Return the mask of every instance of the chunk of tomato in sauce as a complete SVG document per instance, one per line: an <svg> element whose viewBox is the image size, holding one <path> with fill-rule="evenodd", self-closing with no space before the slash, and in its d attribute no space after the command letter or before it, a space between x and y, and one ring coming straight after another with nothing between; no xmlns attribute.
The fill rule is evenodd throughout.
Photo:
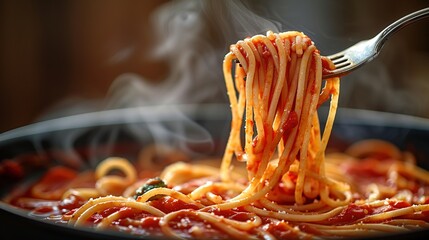
<svg viewBox="0 0 429 240"><path fill-rule="evenodd" d="M352 203L340 213L337 215L328 219L328 223L338 225L348 224L354 222L367 216L373 213L373 209L370 206L366 205L359 205Z"/></svg>
<svg viewBox="0 0 429 240"><path fill-rule="evenodd" d="M158 199L157 199L150 202L151 205L156 208L164 212L165 213L170 213L179 210L186 209L190 209L197 210L199 207L197 205L190 203L186 203L180 200L172 198L173 197L163 197Z"/></svg>
<svg viewBox="0 0 429 240"><path fill-rule="evenodd" d="M281 222L271 223L266 226L266 231L273 235L276 239L296 239L298 238L298 234L297 231L294 230L292 226L291 226L287 223L283 221L279 221Z"/></svg>
<svg viewBox="0 0 429 240"><path fill-rule="evenodd" d="M50 199L60 199L64 190L63 190L71 181L77 177L78 173L74 170L66 167L60 166L56 166L49 169L43 176L33 187L32 193L42 195L35 197Z"/></svg>

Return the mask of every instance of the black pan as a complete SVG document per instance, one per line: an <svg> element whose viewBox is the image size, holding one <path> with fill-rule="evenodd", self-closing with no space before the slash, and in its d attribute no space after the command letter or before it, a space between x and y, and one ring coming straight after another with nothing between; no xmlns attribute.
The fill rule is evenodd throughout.
<svg viewBox="0 0 429 240"><path fill-rule="evenodd" d="M111 156L120 156L134 160L143 147L155 142L169 145L181 149L194 158L217 157L222 155L230 129L230 110L227 105L219 104L205 105L151 106L101 111L42 121L0 134L0 164L10 161L16 161L26 169L20 177L0 170L0 197L4 198L12 188L20 184L25 184L36 178L52 165L65 165L80 169L94 168L99 161ZM341 108L338 111L329 147L341 150L350 144L361 139L376 138L390 141L402 149L407 150L415 154L419 166L429 170L429 120L405 115ZM2 233L16 238L31 237L38 239L131 239L131 236L117 232L104 231L102 232L87 228L73 228L39 219L29 216L28 212L12 207L0 200L0 221L2 226ZM388 236L390 238L418 238L429 234L429 229L420 231ZM326 109L322 108L320 112L322 117L326 115Z"/></svg>

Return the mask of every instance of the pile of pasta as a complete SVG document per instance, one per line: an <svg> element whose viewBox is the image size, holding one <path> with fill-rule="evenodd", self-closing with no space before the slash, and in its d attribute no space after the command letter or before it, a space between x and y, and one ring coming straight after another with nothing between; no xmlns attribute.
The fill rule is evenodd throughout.
<svg viewBox="0 0 429 240"><path fill-rule="evenodd" d="M399 149L391 143L373 139L357 142L344 151L332 153L326 151L337 109L340 89L340 79L336 78L322 80L323 70L333 70L333 64L321 55L309 37L300 32L274 33L270 31L265 35L256 35L234 43L223 61L224 76L232 114L231 129L223 158L206 161L188 161L182 153L163 149L164 157L169 159L172 163L156 172L150 172L157 167L151 163L159 146L145 152L136 163L117 157L111 157L101 162L93 172L78 173L64 167L53 168L24 196L13 198L10 203L31 210L33 215L38 215L72 226L87 226L98 230L112 229L140 236L154 236L184 239L274 239L297 238L340 238L370 236L380 234L394 234L428 227L429 217L429 173L417 166L412 155ZM330 103L325 125L321 128L317 109L326 102Z"/></svg>

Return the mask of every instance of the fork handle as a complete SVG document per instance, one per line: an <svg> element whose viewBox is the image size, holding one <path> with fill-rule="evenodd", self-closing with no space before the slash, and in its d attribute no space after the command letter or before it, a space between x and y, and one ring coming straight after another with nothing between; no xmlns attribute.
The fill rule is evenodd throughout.
<svg viewBox="0 0 429 240"><path fill-rule="evenodd" d="M426 17L429 17L429 8L423 8L423 9L416 11L405 16L399 19L388 26L384 29L378 34L373 38L375 38L379 39L377 45L377 50L380 50L384 43L388 38L389 37L400 30L406 26L419 20Z"/></svg>

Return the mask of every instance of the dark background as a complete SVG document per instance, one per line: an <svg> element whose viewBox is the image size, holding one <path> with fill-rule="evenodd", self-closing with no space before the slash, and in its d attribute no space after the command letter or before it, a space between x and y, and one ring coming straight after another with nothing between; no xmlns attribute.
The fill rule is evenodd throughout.
<svg viewBox="0 0 429 240"><path fill-rule="evenodd" d="M57 103L71 98L78 99L100 99L104 98L115 78L122 73L130 72L138 74L152 81L162 81L168 72L163 61L151 61L140 57L155 44L152 38L153 25L149 24L149 19L154 9L170 1L147 0L143 1L83 0L2 0L0 4L0 133L34 122L53 108ZM429 118L429 18L404 29L395 35L385 46L381 55L371 63L342 80L341 106L396 112ZM311 37L323 54L328 55L353 44L360 40L372 37L379 31L395 20L413 11L429 6L428 1L419 0L399 1L382 0L326 1L247 1L252 10L268 19L281 24L281 30L295 30L302 31ZM120 61L113 63L108 61L120 50L130 45L134 46L133 51ZM229 42L222 45L220 57L226 52ZM222 58L219 57L219 68L213 71L220 71ZM219 102L226 101L220 97ZM222 85L223 79L219 79Z"/></svg>

